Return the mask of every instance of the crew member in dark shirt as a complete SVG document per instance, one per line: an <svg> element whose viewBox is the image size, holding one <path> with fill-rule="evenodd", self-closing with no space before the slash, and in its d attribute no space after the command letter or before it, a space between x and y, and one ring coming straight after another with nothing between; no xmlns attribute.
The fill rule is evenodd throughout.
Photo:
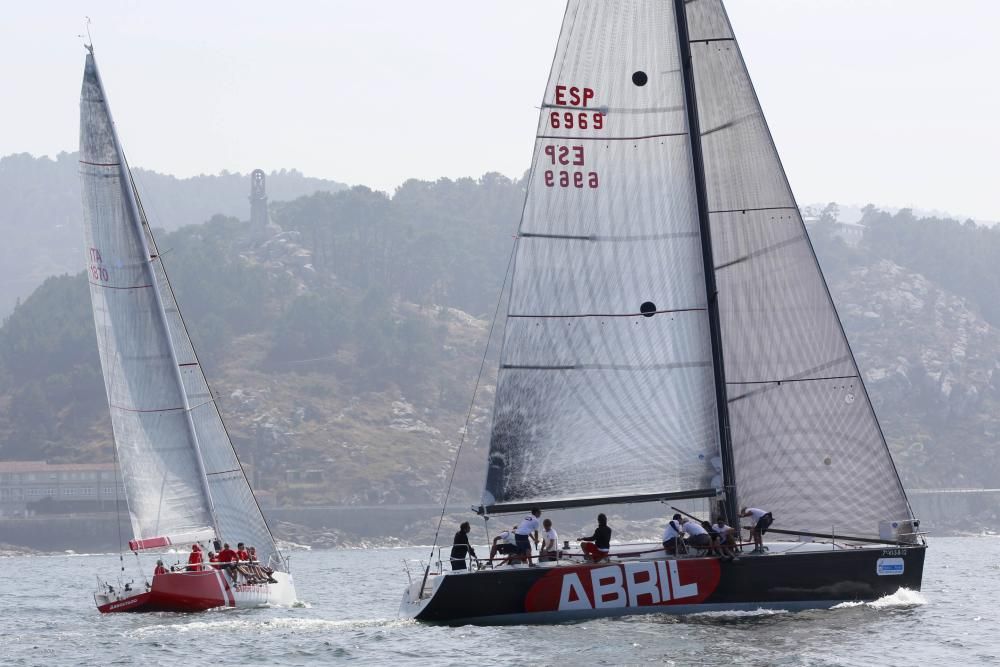
<svg viewBox="0 0 1000 667"><path fill-rule="evenodd" d="M452 570L462 570L467 569L466 557L469 555L476 559L476 555L469 542L468 534L471 530L470 522L464 522L460 525L460 529L455 535L450 556Z"/></svg>
<svg viewBox="0 0 1000 667"><path fill-rule="evenodd" d="M598 525L592 536L579 538L583 551L595 562L607 559L609 554L612 530L607 524L607 519L604 513L600 513L597 518Z"/></svg>

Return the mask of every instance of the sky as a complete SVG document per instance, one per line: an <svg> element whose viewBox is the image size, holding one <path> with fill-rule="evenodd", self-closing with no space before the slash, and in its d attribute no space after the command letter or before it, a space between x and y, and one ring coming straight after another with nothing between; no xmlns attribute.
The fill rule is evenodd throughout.
<svg viewBox="0 0 1000 667"><path fill-rule="evenodd" d="M296 168L306 174L391 191L408 178L477 177L489 170L519 177L529 165L539 106L564 10L561 0L398 0L150 2L115 0L36 1L4 4L0 38L4 90L0 155L20 152L50 156L77 148L79 91L85 54L80 38L86 14L119 133L132 165L185 177L205 173ZM984 0L728 0L728 12L799 204L829 201L937 210L988 221L1000 221L1000 85L999 1Z"/></svg>

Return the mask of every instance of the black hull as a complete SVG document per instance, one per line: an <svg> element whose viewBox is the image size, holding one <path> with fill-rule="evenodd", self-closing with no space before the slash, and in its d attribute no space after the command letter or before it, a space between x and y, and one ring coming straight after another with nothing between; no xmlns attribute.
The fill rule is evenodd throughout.
<svg viewBox="0 0 1000 667"><path fill-rule="evenodd" d="M912 546L745 556L732 563L713 558L686 558L492 570L436 576L433 594L428 599L412 602L405 598L400 612L421 621L449 624L505 624L550 623L600 617L650 613L682 614L716 610L828 608L846 601L870 601L895 593L901 588L920 590L926 546Z"/></svg>

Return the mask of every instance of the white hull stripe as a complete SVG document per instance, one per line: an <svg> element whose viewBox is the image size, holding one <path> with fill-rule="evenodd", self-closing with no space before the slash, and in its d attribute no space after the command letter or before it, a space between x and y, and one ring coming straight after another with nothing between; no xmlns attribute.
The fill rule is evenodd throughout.
<svg viewBox="0 0 1000 667"><path fill-rule="evenodd" d="M228 585L223 580L221 571L215 570L215 576L220 589L222 599L224 604L228 606L235 606L235 600L233 597Z"/></svg>

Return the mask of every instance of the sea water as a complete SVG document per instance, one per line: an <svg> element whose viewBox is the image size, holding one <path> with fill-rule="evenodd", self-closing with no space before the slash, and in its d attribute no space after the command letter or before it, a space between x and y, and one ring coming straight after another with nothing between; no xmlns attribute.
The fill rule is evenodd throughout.
<svg viewBox="0 0 1000 667"><path fill-rule="evenodd" d="M92 598L96 575L113 576L120 567L118 554L80 555L69 554L0 558L3 583L0 596L0 665L185 665L189 666L362 664L413 665L580 665L660 664L675 665L856 665L999 664L1000 537L932 538L921 592L904 590L872 603L847 603L830 610L799 612L766 611L714 612L682 616L648 615L547 626L479 627L435 627L397 618L397 609L407 578L402 561L428 557L429 548L308 551L291 552L292 569L302 607L216 611L197 614L98 614ZM133 573L134 557L125 558L126 572Z"/></svg>

